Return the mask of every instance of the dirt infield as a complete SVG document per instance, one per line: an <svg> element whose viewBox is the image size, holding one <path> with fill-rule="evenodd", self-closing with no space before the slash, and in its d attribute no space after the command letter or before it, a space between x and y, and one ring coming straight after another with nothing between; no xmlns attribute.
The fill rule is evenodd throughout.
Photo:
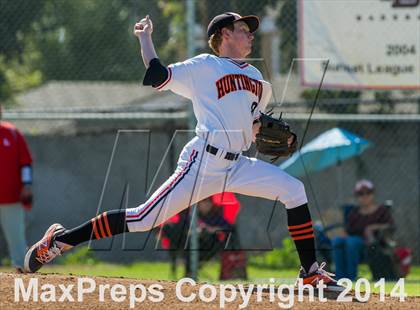
<svg viewBox="0 0 420 310"><path fill-rule="evenodd" d="M192 293L197 293L197 298L191 302L181 301L176 293L177 282L120 278L92 277L86 278L53 274L35 274L27 275L8 273L0 273L0 309L29 309L33 310L40 309L68 309L72 308L87 309L130 309L129 293L132 286L136 297L141 298L143 288L145 300L131 304L136 309L220 309L220 291L217 291L217 296L214 301L207 303L199 298L199 288L205 284L201 283L196 286L183 285L181 291L184 296L188 296ZM367 303L353 302L347 303L330 300L324 303L317 300L310 302L306 296L301 303L295 297L293 309L349 309L420 309L420 297L407 297L404 302L386 297L385 302L380 301L378 295L373 295ZM255 291L251 296L246 309L281 309L278 304L280 300L276 297L271 303L268 291L260 294L261 300L257 301L258 295ZM38 290L38 301L33 301L33 294L28 301L24 301L24 293L29 291L30 283ZM243 302L239 294L233 302L226 302L225 309L238 309ZM83 301L78 301L77 287L87 289L95 281L95 288L89 293L82 295ZM161 285L159 289L162 299L159 303L148 300L158 296L153 289L153 285ZM74 300L69 302L69 296L64 293L65 289ZM19 301L15 301L15 292L18 292ZM111 296L112 287L115 294L113 300ZM100 301L101 289L104 301ZM115 297L124 300L118 303ZM208 289L205 297L210 295ZM59 301L60 297L66 301ZM84 281L82 286L80 281Z"/></svg>

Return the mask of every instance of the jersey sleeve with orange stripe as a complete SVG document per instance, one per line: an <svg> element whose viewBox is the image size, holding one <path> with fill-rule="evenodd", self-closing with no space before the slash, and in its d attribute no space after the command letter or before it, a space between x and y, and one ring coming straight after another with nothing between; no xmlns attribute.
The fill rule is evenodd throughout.
<svg viewBox="0 0 420 310"><path fill-rule="evenodd" d="M155 88L160 91L165 90L170 90L188 99L192 99L194 90L193 85L193 79L202 79L206 77L203 74L203 70L205 70L206 62L209 55L207 54L202 54L195 57L186 60L182 62L178 62L170 65L167 68L168 72L167 79L161 84Z"/></svg>

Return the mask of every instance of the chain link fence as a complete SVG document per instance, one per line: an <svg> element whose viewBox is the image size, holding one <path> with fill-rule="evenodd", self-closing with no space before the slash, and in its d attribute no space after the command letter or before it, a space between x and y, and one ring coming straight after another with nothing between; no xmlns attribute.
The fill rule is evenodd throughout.
<svg viewBox="0 0 420 310"><path fill-rule="evenodd" d="M411 247L416 264L420 258L420 189L420 93L419 89L379 89L317 88L302 87L300 72L303 60L299 58L299 2L291 0L239 1L194 1L195 21L187 20L187 1L162 1L106 0L44 1L3 0L0 4L0 101L3 106L3 118L16 124L26 135L35 160L35 207L28 215L28 243L35 242L50 222L58 220L70 228L96 215L99 198L104 188L105 173L118 134L118 158L112 168L113 173L102 208L106 210L135 205L146 198L148 192L165 180L175 168L178 154L188 138L188 101L173 94L158 94L140 85L144 72L137 40L132 34L133 23L149 13L154 25L153 37L158 55L166 64L185 59L188 53L187 28L193 22L195 54L210 52L205 34L208 23L214 15L224 12L237 12L242 15L255 14L261 18L261 27L254 40L254 47L248 62L260 69L273 86L272 109L290 122L305 144L323 132L334 127L342 128L370 141L373 146L362 154L321 171L303 176L314 217L323 228L343 221L342 205L358 203L352 191L357 180L367 178L374 182L376 202L390 204L396 227L394 237L398 245ZM267 201L237 195L235 201L240 207L234 219L228 216L231 205L222 203L217 197L202 203L198 210L199 241L208 255L200 254L200 263L219 257L222 265L221 278L232 276L246 278L246 257L231 248L248 249L250 263L257 261L252 258L261 251L284 246L283 240L288 238L285 211ZM97 253L103 259L128 262L137 259L173 259L185 257L186 272L190 263L182 251L171 251L171 245L162 240L151 242L145 233L118 239L111 251ZM188 232L188 224L153 232L153 236L171 235L171 228L179 232L181 242ZM189 217L184 214L173 222L185 224ZM128 248L142 249L119 254L123 245ZM414 6L412 19L420 18L418 7ZM328 233L330 238L340 233L338 229ZM391 31L387 23L381 34ZM382 1L390 5L404 1ZM371 37L373 46L379 38ZM167 251L154 251L156 247Z"/></svg>

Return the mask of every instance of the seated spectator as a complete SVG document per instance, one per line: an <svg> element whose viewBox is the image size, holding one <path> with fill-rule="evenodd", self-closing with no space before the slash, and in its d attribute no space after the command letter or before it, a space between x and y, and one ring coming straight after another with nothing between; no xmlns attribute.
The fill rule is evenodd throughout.
<svg viewBox="0 0 420 310"><path fill-rule="evenodd" d="M233 193L225 192L224 193L214 194L211 198L213 204L221 209L219 212L223 212L223 218L231 225L232 229L228 229L225 232L226 243L224 245L224 249L220 253L220 280L227 280L238 279L247 280L247 261L246 252L242 249L239 236L236 225L236 220L241 208L239 201Z"/></svg>
<svg viewBox="0 0 420 310"><path fill-rule="evenodd" d="M224 217L222 208L213 204L211 197L209 197L197 203L197 209L198 213L197 222L197 229L199 236L199 262L201 263L209 260L219 252L225 248L228 234L234 230L234 226L228 222ZM185 256L186 262L186 273L187 277L191 273L190 266L190 256L188 251Z"/></svg>
<svg viewBox="0 0 420 310"><path fill-rule="evenodd" d="M211 197L198 202L197 207L198 205L198 230L201 234L203 233L214 234L220 232L228 232L233 230L233 225L227 222L227 221L223 216L223 209L213 204ZM220 240L224 238L219 237Z"/></svg>
<svg viewBox="0 0 420 310"><path fill-rule="evenodd" d="M240 209L240 204L233 193L222 193L216 194L197 203L197 229L199 246L198 250L199 268L205 262L220 254L221 267L220 272L220 280L237 279L246 279L246 253L240 249L239 237L235 227L235 222ZM186 277L190 277L192 273L191 271L190 254L188 240L188 233L190 229L190 218L189 209L186 209L170 219L162 225L162 228L158 237L161 241L163 248L169 250L172 268L172 277L176 279L176 263L178 255L184 256Z"/></svg>
<svg viewBox="0 0 420 310"><path fill-rule="evenodd" d="M345 226L346 236L335 237L332 241L333 251L333 259L335 263L337 279L342 278L348 278L354 281L357 277L358 265L366 245L373 244L381 231L392 228L393 224L393 220L388 207L382 205L378 205L375 201L374 190L374 186L372 182L367 180L360 180L355 184L354 193L358 202L358 207L353 208L350 212Z"/></svg>

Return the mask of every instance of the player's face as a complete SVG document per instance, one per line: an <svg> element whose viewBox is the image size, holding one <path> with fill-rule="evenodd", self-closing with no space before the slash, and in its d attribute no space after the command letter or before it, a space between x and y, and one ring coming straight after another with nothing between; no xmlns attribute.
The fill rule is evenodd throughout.
<svg viewBox="0 0 420 310"><path fill-rule="evenodd" d="M230 34L232 34L230 38L231 40L232 47L234 47L241 56L241 57L245 57L249 55L251 53L252 49L252 42L254 38L254 37L252 33L250 33L248 25L244 22L243 21L239 21L235 23L234 24L234 31Z"/></svg>

